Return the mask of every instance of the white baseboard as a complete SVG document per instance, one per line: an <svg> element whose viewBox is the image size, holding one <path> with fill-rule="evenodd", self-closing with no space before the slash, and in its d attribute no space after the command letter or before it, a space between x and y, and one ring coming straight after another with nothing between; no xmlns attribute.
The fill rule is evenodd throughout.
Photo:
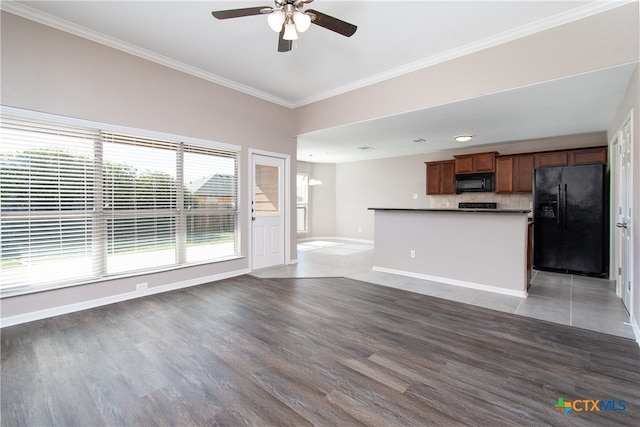
<svg viewBox="0 0 640 427"><path fill-rule="evenodd" d="M160 286L152 287L142 290L129 292L115 295L52 308L41 310L0 319L0 328L11 326L24 323L93 308L128 300L184 288L199 285L224 279L239 276L251 272L247 269L235 271L202 277L185 281Z"/></svg>
<svg viewBox="0 0 640 427"><path fill-rule="evenodd" d="M447 278L428 275L412 272L405 271L373 266L373 270L376 271L400 275L425 280L447 284L462 287L469 288L522 298L527 298L527 292L501 288L499 287L476 283ZM393 287L397 286L384 284L386 286Z"/></svg>
<svg viewBox="0 0 640 427"><path fill-rule="evenodd" d="M639 346L640 348L640 327L637 318L636 320L632 313L630 317L630 322L635 338L636 342Z"/></svg>

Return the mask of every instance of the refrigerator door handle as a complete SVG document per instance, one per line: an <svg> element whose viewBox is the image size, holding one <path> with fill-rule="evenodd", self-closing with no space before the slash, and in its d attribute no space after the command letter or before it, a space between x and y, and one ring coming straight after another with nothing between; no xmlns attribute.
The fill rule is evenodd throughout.
<svg viewBox="0 0 640 427"><path fill-rule="evenodd" d="M560 216L562 207L561 206L561 188L560 184L558 184L557 189L556 208L556 224L560 224Z"/></svg>
<svg viewBox="0 0 640 427"><path fill-rule="evenodd" d="M564 184L563 204L563 223L562 225L565 229L567 225L567 195L568 191L567 184Z"/></svg>

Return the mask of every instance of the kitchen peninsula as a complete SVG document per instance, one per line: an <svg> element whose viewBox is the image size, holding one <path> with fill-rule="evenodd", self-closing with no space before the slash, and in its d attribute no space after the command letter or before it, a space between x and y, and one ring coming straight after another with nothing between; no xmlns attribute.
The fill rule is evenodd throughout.
<svg viewBox="0 0 640 427"><path fill-rule="evenodd" d="M527 297L528 273L528 210L480 209L426 209L368 208L375 212L374 249L373 270L380 271L519 297Z"/></svg>

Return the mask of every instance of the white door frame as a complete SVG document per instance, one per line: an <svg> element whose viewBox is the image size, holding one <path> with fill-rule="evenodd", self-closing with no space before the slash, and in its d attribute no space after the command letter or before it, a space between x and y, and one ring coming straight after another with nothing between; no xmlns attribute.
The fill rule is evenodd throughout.
<svg viewBox="0 0 640 427"><path fill-rule="evenodd" d="M631 290L627 291L623 288L627 285L619 281L620 275L618 269L621 264L620 255L620 249L624 242L620 242L620 233L615 224L620 220L620 214L618 210L621 203L620 199L621 195L622 179L620 175L620 168L621 156L620 150L623 138L625 138L624 131L627 124L630 126L630 133L628 142L631 156L633 156L633 109L623 122L620 128L610 142L610 147L612 154L610 157L612 183L611 212L610 218L611 230L611 249L610 253L614 255L611 261L611 274L610 279L616 279L616 293L618 297L622 298L626 293L629 304L626 308L631 315L640 295L634 295L633 276L633 262L625 266L626 272L626 279L632 284ZM625 184L627 186L629 210L633 208L633 160L629 165L628 177L629 178ZM632 241L628 249L628 260L633 260L634 249ZM633 212L627 227L629 228L628 233L633 237ZM623 216L628 215L625 212Z"/></svg>
<svg viewBox="0 0 640 427"><path fill-rule="evenodd" d="M249 171L247 184L248 188L247 194L249 198L247 213L248 228L249 232L248 247L249 267L250 271L254 271L253 248L253 239L252 208L251 201L254 196L255 190L253 187L255 171L253 165L253 156L258 155L267 156L282 159L284 160L284 169L283 173L284 187L283 204L284 226L284 264L291 264L291 255L291 200L290 196L291 190L291 156L287 154L271 152L257 149L248 149L248 167Z"/></svg>

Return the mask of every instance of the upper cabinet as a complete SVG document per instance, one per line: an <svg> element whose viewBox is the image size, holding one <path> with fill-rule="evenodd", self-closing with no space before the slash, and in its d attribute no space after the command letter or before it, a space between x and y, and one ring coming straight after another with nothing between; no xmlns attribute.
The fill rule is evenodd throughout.
<svg viewBox="0 0 640 427"><path fill-rule="evenodd" d="M522 154L520 155L498 156L496 159L496 193L524 193L531 192L532 188L534 164L534 154Z"/></svg>
<svg viewBox="0 0 640 427"><path fill-rule="evenodd" d="M495 193L509 193L513 192L513 156L500 156L496 158L495 188Z"/></svg>
<svg viewBox="0 0 640 427"><path fill-rule="evenodd" d="M455 194L455 174L461 174L495 172L495 193L531 193L533 188L533 176L535 168L559 166L567 166L607 162L607 147L594 147L590 148L519 154L500 156L495 152L489 152L454 156L454 160L431 162L426 163L427 167L427 194Z"/></svg>
<svg viewBox="0 0 640 427"><path fill-rule="evenodd" d="M531 192L533 188L534 155L532 154L514 155L514 167L513 172L514 192Z"/></svg>
<svg viewBox="0 0 640 427"><path fill-rule="evenodd" d="M569 152L569 165L596 164L607 163L607 147L597 147L595 148L587 149L573 150Z"/></svg>
<svg viewBox="0 0 640 427"><path fill-rule="evenodd" d="M596 147L594 148L589 148L572 150L535 153L535 167L538 168L542 167L565 166L605 163L607 162L607 147Z"/></svg>
<svg viewBox="0 0 640 427"><path fill-rule="evenodd" d="M568 165L568 151L559 151L557 152L547 152L539 153L535 154L535 168L545 167L564 166Z"/></svg>
<svg viewBox="0 0 640 427"><path fill-rule="evenodd" d="M495 164L496 152L488 152L486 153L479 153L454 156L455 166L455 174L475 173L484 172L495 172Z"/></svg>
<svg viewBox="0 0 640 427"><path fill-rule="evenodd" d="M448 161L426 162L426 194L430 195L441 194L455 194L455 186L454 163L453 159Z"/></svg>

